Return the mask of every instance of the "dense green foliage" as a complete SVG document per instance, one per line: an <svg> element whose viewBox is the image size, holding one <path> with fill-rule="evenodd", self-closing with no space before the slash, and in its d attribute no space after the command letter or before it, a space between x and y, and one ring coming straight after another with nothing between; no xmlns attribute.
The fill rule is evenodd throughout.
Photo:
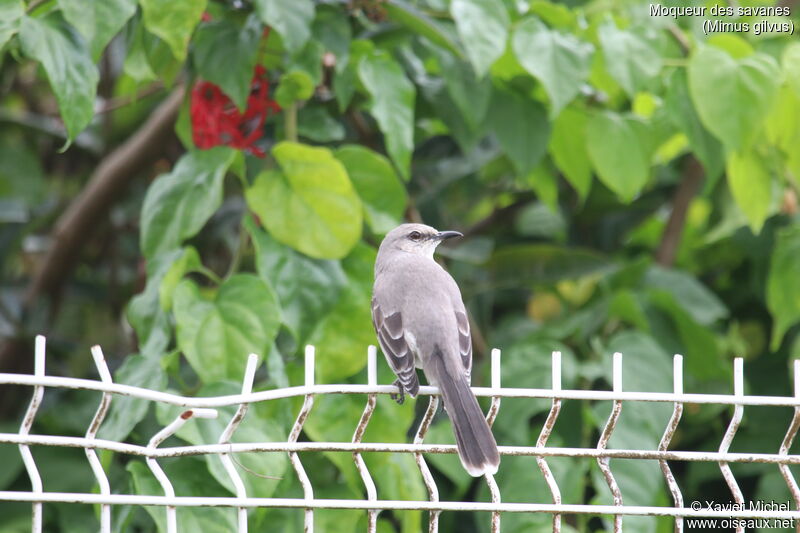
<svg viewBox="0 0 800 533"><path fill-rule="evenodd" d="M631 1L396 0L355 2L162 0L0 0L0 249L4 282L0 294L0 335L9 342L48 332L53 375L93 376L87 346L102 343L119 382L186 394L213 395L237 392L248 352L261 356L257 390L302 383L302 346L317 345L317 381L365 383L366 347L374 343L369 304L376 247L385 232L406 218L464 232L467 238L439 254L460 284L474 324L475 384L488 383L488 347L502 347L504 387L550 387L550 352L564 354L564 388L609 388L612 351L623 351L625 390L672 391L671 354L685 354L686 391L730 393L732 357L745 356L748 394L788 394L790 360L800 356L800 225L796 209L800 156L800 42L786 33L703 35L702 17L650 17L647 3ZM42 238L111 150L131 136L177 87L187 88L172 140L108 210L68 267L70 279L31 305L22 296L43 258ZM271 112L249 149L195 147L199 114L189 93L200 80L220 88L244 117L257 88L252 80L255 66L264 67L280 112ZM178 411L117 397L99 436L142 444ZM364 405L362 396L318 397L302 438L349 442ZM81 435L97 406L96 394L48 391L35 432ZM365 490L348 453L302 455L319 497L361 498ZM656 449L672 408L666 404L627 404L610 447ZM609 402L566 402L549 445L593 447L611 409ZM216 456L163 461L181 495L228 495L234 490ZM672 500L655 461L610 461L628 505L670 505ZM381 499L428 498L412 456L367 454ZM593 460L551 459L565 503L612 503L606 483ZM671 447L683 450L716 450L731 413L721 406L690 404ZM302 491L284 453L240 455L247 468L279 479L243 474L250 496L302 497ZM95 483L81 450L36 448L47 490L90 491ZM501 445L533 445L549 402L505 399L493 429ZM776 452L791 415L790 409L747 409L733 451ZM550 494L532 457L504 457L497 479L505 502L550 502ZM285 440L299 404L286 400L254 405L234 441ZM382 396L364 441L407 442L423 402L394 403ZM430 455L443 499L489 500L485 483L468 478L455 456ZM715 464L673 464L686 501L731 498ZM162 491L142 460L104 452L114 491L159 495ZM747 498L788 501L788 491L774 465L733 466ZM87 506L46 505L47 532L93 529L97 511ZM178 510L183 531L235 531L233 509ZM163 509L114 508L115 527L121 531L165 529ZM301 510L251 510L252 531L301 531ZM25 491L29 485L15 446L0 446L0 489ZM217 421L192 421L169 443L214 443L233 410L223 409ZM349 532L364 528L363 511L319 511L316 532ZM422 532L427 518L420 512L382 513L378 531ZM442 531L489 531L487 514L444 513ZM0 530L29 531L30 506L0 502ZM551 523L548 515L504 514L503 531L534 531ZM624 531L672 531L671 520L630 516ZM580 531L608 529L604 518L565 517L565 527ZM426 442L453 442L448 419L439 415ZM25 395L0 425L14 432ZM381 360L379 381L394 379ZM725 17L754 24L765 17Z"/></svg>

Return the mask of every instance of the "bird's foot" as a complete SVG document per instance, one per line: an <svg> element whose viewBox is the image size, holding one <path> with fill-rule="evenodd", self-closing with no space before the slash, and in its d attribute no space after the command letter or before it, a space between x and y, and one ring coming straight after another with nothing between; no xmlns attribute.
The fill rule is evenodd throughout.
<svg viewBox="0 0 800 533"><path fill-rule="evenodd" d="M396 402L401 405L404 403L404 399L405 393L404 388L399 379L396 379L393 384L398 387L399 393L390 393L390 398Z"/></svg>

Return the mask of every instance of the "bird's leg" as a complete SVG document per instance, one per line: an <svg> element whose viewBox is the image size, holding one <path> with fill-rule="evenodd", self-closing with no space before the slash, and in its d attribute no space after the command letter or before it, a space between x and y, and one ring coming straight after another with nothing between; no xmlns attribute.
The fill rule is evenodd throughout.
<svg viewBox="0 0 800 533"><path fill-rule="evenodd" d="M390 393L390 398L398 403L402 405L404 402L404 388L400 380L398 379L392 384L398 387L399 393Z"/></svg>

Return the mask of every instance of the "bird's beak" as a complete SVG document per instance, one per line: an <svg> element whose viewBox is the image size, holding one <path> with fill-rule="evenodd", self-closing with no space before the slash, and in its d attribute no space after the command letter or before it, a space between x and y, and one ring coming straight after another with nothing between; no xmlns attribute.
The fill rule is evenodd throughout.
<svg viewBox="0 0 800 533"><path fill-rule="evenodd" d="M436 233L436 238L441 241L452 238L457 237L463 237L463 234L457 231L444 231Z"/></svg>

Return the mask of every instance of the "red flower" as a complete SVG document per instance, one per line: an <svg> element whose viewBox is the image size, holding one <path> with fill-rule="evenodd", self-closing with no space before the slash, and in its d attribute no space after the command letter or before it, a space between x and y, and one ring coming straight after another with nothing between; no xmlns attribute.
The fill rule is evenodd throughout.
<svg viewBox="0 0 800 533"><path fill-rule="evenodd" d="M255 143L263 137L263 125L270 113L276 113L280 111L278 104L269 98L269 83L264 66L258 65L251 83L251 90L244 113L240 112L228 97L217 85L207 81L198 81L192 89L190 111L194 143L198 148L207 149L222 145L248 151L259 157L265 157L264 152L256 147Z"/></svg>

